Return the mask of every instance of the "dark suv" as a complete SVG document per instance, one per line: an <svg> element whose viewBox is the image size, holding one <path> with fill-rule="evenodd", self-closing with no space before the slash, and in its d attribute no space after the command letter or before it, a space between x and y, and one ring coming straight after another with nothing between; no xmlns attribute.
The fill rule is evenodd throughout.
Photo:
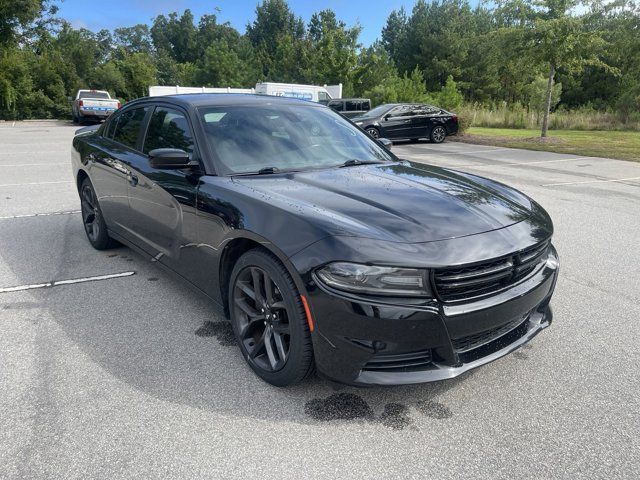
<svg viewBox="0 0 640 480"><path fill-rule="evenodd" d="M442 143L448 135L455 135L458 131L458 117L454 114L438 107L424 104L383 104L362 115L353 117L352 121L370 134L373 138L406 139L416 141L421 138L428 138L434 143Z"/></svg>
<svg viewBox="0 0 640 480"><path fill-rule="evenodd" d="M366 98L344 98L340 99L333 99L326 105L344 116L348 118L364 115L371 109L371 100Z"/></svg>

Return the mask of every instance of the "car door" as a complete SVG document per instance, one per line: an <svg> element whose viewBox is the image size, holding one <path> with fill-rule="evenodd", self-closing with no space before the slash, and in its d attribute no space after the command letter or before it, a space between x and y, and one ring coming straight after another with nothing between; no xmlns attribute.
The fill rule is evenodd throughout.
<svg viewBox="0 0 640 480"><path fill-rule="evenodd" d="M411 130L410 137L415 139L428 137L430 133L429 122L430 124L430 115L428 107L425 105L415 105L411 111Z"/></svg>
<svg viewBox="0 0 640 480"><path fill-rule="evenodd" d="M126 235L127 227L129 220L129 207L127 191L127 176L129 172L128 165L137 154L136 147L141 128L148 110L146 107L126 109L109 119L102 130L101 135L97 136L93 144L96 148L84 157L88 160L90 177L98 198L103 215L109 229L117 234Z"/></svg>
<svg viewBox="0 0 640 480"><path fill-rule="evenodd" d="M443 125L443 120L442 111L440 108L428 105L425 105L426 117L426 129L427 133L423 136L429 137L431 133L431 130L437 125Z"/></svg>
<svg viewBox="0 0 640 480"><path fill-rule="evenodd" d="M384 116L382 122L380 122L382 129L381 136L388 138L410 138L412 123L411 106L409 105L401 105L393 109Z"/></svg>
<svg viewBox="0 0 640 480"><path fill-rule="evenodd" d="M130 172L128 186L128 193L131 216L130 230L136 243L158 260L189 279L186 264L179 262L184 249L192 248L197 242L196 219L196 200L198 183L200 174L192 169L173 170L152 168L149 162L149 151L160 148L177 148L188 152L193 160L198 158L194 142L193 131L187 113L178 107L160 104L153 106L149 118L145 137L141 144L142 153L129 164Z"/></svg>

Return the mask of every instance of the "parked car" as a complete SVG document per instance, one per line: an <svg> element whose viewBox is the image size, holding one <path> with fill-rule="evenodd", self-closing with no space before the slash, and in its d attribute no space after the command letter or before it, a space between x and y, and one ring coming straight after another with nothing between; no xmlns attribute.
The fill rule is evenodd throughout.
<svg viewBox="0 0 640 480"><path fill-rule="evenodd" d="M74 123L82 123L85 119L100 120L105 119L121 106L120 102L116 99L112 99L107 91L95 90L79 90L72 102L72 114Z"/></svg>
<svg viewBox="0 0 640 480"><path fill-rule="evenodd" d="M395 140L409 139L415 141L421 138L429 138L432 143L442 143L448 135L455 135L458 131L458 118L455 114L434 106L422 104L383 104L360 116L355 117L351 120L375 138L383 137Z"/></svg>
<svg viewBox="0 0 640 480"><path fill-rule="evenodd" d="M334 110L340 113L344 116L348 118L364 115L371 109L371 100L363 98L347 98L345 99L336 99L329 101L327 105Z"/></svg>
<svg viewBox="0 0 640 480"><path fill-rule="evenodd" d="M331 109L306 101L250 95L199 94L146 98L130 102L96 130L82 132L73 138L72 166L80 197L83 226L90 244L100 251L121 241L209 297L230 320L242 355L257 375L275 386L297 383L317 369L324 377L349 384L368 385L410 384L451 378L512 352L552 323L550 304L558 273L558 258L551 241L553 226L548 214L533 200L508 186L475 175L402 160Z"/></svg>

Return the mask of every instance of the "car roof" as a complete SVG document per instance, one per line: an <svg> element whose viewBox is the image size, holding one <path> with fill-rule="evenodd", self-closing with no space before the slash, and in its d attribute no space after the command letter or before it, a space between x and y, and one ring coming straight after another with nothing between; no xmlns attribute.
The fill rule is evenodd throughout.
<svg viewBox="0 0 640 480"><path fill-rule="evenodd" d="M274 104L283 105L302 105L325 108L324 105L306 100L268 95L254 94L230 93L190 93L188 94L178 94L162 96L146 97L135 100L126 105L142 102L151 101L165 101L186 107L207 107L212 106L245 105L270 105Z"/></svg>

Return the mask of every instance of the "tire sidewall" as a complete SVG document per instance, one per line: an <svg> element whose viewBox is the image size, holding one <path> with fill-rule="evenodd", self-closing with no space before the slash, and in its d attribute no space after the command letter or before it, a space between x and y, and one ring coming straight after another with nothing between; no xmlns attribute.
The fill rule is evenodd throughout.
<svg viewBox="0 0 640 480"><path fill-rule="evenodd" d="M299 381L305 377L309 367L304 357L305 342L310 342L310 334L299 295L292 278L281 263L271 254L258 248L245 253L236 263L231 275L227 294L228 298L230 319L239 348L243 357L256 374L268 383L277 386L286 386ZM249 358L248 353L240 338L238 325L235 316L235 308L233 295L236 281L240 273L246 268L252 266L256 266L266 271L275 283L283 296L289 318L290 330L290 341L288 358L284 367L276 372L268 372L255 365Z"/></svg>
<svg viewBox="0 0 640 480"><path fill-rule="evenodd" d="M94 241L90 238L84 226L84 217L82 217L83 227L88 240L95 249L102 250L109 248L112 244L111 238L109 236L107 228L101 208L99 203L97 194L89 178L85 178L82 183L80 189L81 201L82 203L82 193L87 186L92 190L96 203L96 207L99 212L99 226L100 232L97 239Z"/></svg>
<svg viewBox="0 0 640 480"><path fill-rule="evenodd" d="M441 126L437 126L432 129L430 137L432 143L443 143L446 137L446 129ZM442 130L444 134L442 140L437 140L434 136L434 132L439 129Z"/></svg>

